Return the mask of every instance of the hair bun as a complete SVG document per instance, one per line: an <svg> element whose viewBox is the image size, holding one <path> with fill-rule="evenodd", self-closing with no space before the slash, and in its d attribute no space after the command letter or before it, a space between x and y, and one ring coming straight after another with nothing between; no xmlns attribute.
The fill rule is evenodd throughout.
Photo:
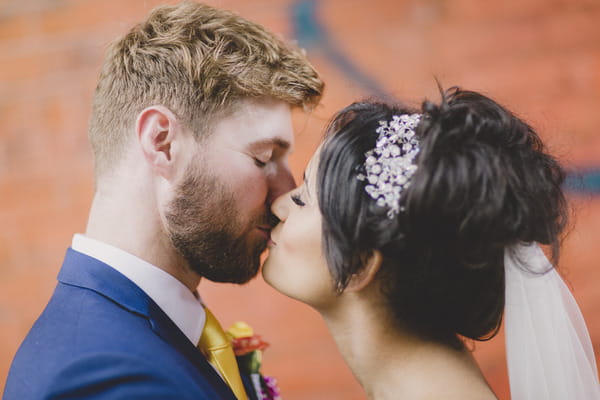
<svg viewBox="0 0 600 400"><path fill-rule="evenodd" d="M417 162L418 168L407 194L406 235L408 239L402 257L415 266L414 275L409 278L422 283L420 296L431 299L430 306L420 304L421 323L430 323L429 330L451 330L464 336L477 339L497 330L500 324L504 301L503 255L505 247L520 242L535 241L557 247L558 237L566 221L565 199L561 189L565 174L556 160L544 152L544 145L531 127L494 101L478 93L453 88L445 92L440 106L427 101L422 106L424 117L417 130L421 149Z"/></svg>
<svg viewBox="0 0 600 400"><path fill-rule="evenodd" d="M565 201L561 188L565 175L557 161L545 152L541 140L531 127L495 102L480 94L455 88L445 91L442 104L438 106L428 102L423 103L424 121L420 127L421 153L419 157L419 175L409 196L410 206L417 211L421 226L423 218L440 227L439 234L448 235L465 251L476 246L475 253L480 252L481 246L497 249L521 241L528 242L535 241L546 244L555 242L565 223Z"/></svg>

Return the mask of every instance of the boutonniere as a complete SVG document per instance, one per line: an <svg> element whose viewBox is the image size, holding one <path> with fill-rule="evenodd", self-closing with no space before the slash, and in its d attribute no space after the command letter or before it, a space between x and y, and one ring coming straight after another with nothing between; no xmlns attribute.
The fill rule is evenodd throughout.
<svg viewBox="0 0 600 400"><path fill-rule="evenodd" d="M250 326L243 322L237 322L228 329L227 333L231 340L232 346L237 359L239 368L241 373L250 377L256 396L258 400L282 400L276 380L271 377L262 375L260 371L262 360L262 352L270 345L258 335L254 334L253 330Z"/></svg>

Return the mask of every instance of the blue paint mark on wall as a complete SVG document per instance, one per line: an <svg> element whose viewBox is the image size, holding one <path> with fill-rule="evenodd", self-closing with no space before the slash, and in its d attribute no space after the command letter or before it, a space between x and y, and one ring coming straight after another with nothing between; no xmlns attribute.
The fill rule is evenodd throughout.
<svg viewBox="0 0 600 400"><path fill-rule="evenodd" d="M565 191L573 193L589 194L600 195L600 170L589 170L585 171L571 171L568 175L564 185Z"/></svg>
<svg viewBox="0 0 600 400"><path fill-rule="evenodd" d="M325 28L320 22L318 16L318 0L299 0L292 4L291 10L293 27L295 36L300 46L311 50L320 52L345 75L349 81L353 82L367 91L369 95L374 95L381 98L392 98L392 96L383 89L377 81L359 68L350 58L345 55L335 43Z"/></svg>

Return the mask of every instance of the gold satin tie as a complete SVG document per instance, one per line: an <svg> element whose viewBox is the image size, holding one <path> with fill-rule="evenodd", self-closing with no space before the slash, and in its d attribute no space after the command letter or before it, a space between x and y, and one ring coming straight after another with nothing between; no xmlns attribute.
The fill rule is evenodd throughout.
<svg viewBox="0 0 600 400"><path fill-rule="evenodd" d="M207 358L210 363L215 367L232 390L238 400L247 400L247 396L240 376L238 366L230 340L226 335L217 319L207 307L205 307L206 321L198 346Z"/></svg>

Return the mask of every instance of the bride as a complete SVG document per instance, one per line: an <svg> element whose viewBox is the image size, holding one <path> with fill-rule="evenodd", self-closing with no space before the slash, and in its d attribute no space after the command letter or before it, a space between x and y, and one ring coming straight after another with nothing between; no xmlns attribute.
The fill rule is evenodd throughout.
<svg viewBox="0 0 600 400"><path fill-rule="evenodd" d="M599 399L600 393L594 357L585 324L573 299L537 243L545 245L556 261L560 236L567 219L566 201L561 188L565 173L548 153L534 130L497 103L480 94L455 88L445 91L440 105L425 101L420 111L374 102L357 102L340 111L327 128L326 138L309 163L303 185L276 200L271 209L282 222L273 230L269 256L262 271L266 281L284 294L312 306L323 316L344 358L371 399L496 399L465 342L490 339L499 331L504 315L512 399Z"/></svg>

